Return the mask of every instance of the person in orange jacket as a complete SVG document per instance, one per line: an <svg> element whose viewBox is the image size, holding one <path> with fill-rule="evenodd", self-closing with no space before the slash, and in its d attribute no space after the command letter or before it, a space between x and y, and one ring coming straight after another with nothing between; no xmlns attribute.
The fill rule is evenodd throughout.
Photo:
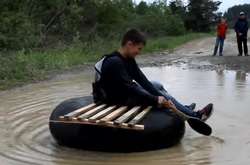
<svg viewBox="0 0 250 165"><path fill-rule="evenodd" d="M224 40L225 40L228 27L227 22L226 24L226 20L225 18L221 18L220 21L220 22L217 26L217 35L214 51L213 55L214 57L217 53L218 49L218 47L220 48L219 51L219 56L223 56L223 54Z"/></svg>

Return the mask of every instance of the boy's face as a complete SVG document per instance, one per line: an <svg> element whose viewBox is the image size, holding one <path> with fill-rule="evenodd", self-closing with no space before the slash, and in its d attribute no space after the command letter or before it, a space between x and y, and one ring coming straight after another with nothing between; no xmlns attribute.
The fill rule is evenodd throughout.
<svg viewBox="0 0 250 165"><path fill-rule="evenodd" d="M142 43L134 43L130 41L128 41L126 45L126 53L129 58L135 58L139 53L140 55L141 50L144 48L144 44Z"/></svg>
<svg viewBox="0 0 250 165"><path fill-rule="evenodd" d="M226 20L222 18L221 21L221 23L226 23Z"/></svg>
<svg viewBox="0 0 250 165"><path fill-rule="evenodd" d="M245 19L246 18L245 15L240 15L240 19Z"/></svg>

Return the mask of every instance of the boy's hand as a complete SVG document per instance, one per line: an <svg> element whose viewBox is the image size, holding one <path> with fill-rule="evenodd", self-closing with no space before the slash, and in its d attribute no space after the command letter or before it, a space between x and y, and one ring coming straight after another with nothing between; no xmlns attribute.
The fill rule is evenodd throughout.
<svg viewBox="0 0 250 165"><path fill-rule="evenodd" d="M159 106L163 106L164 102L167 101L163 96L158 96L158 104Z"/></svg>
<svg viewBox="0 0 250 165"><path fill-rule="evenodd" d="M158 99L158 103L159 105L164 107L165 108L171 108L169 109L173 108L176 109L176 108L172 101L170 100L166 100L163 96L159 96Z"/></svg>
<svg viewBox="0 0 250 165"><path fill-rule="evenodd" d="M166 100L163 105L165 108L174 109L176 109L176 107L172 101L170 100Z"/></svg>
<svg viewBox="0 0 250 165"><path fill-rule="evenodd" d="M170 100L168 100L168 104L170 105L170 108L172 108L176 109L176 107L174 103Z"/></svg>

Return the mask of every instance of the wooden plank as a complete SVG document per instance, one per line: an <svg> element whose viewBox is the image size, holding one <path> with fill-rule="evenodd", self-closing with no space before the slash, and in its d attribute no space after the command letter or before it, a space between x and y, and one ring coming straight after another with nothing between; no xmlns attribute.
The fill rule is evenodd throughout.
<svg viewBox="0 0 250 165"><path fill-rule="evenodd" d="M119 124L117 125L124 123L136 115L139 111L141 107L139 106L135 106L137 107L134 107L124 114L114 121L114 124Z"/></svg>
<svg viewBox="0 0 250 165"><path fill-rule="evenodd" d="M148 113L152 108L152 106L150 106L146 108L136 116L135 117L135 118L131 120L128 124L128 126L132 127L141 121Z"/></svg>
<svg viewBox="0 0 250 165"><path fill-rule="evenodd" d="M64 120L65 121L61 120L50 120L50 122L55 123L71 124L75 124L90 125L95 125L107 127L117 128L122 129L126 129L139 131L143 131L144 129L144 125L135 125L132 127L128 127L128 125L124 123L121 125L117 125L105 123L97 123L82 121L78 121L76 120L72 121L68 120L70 121Z"/></svg>
<svg viewBox="0 0 250 165"><path fill-rule="evenodd" d="M101 111L103 108L107 106L106 104L102 104L98 106L93 109L92 109L81 115L77 117L77 120L83 120L92 116Z"/></svg>
<svg viewBox="0 0 250 165"><path fill-rule="evenodd" d="M135 127L136 131L137 129L144 130L144 125L138 124L132 125ZM128 123L123 123L120 125L117 126L121 126L123 128L127 127L134 128L130 126L129 127Z"/></svg>
<svg viewBox="0 0 250 165"><path fill-rule="evenodd" d="M107 108L96 114L88 119L88 121L93 122L94 122L98 119L102 118L110 113L114 111L115 108L116 110L117 106L111 106Z"/></svg>
<svg viewBox="0 0 250 165"><path fill-rule="evenodd" d="M66 120L77 116L82 114L88 111L96 106L96 105L97 104L94 103L90 104L81 108L71 112L63 116L58 117L61 119L66 119Z"/></svg>
<svg viewBox="0 0 250 165"><path fill-rule="evenodd" d="M114 111L108 115L101 119L100 118L100 122L107 122L112 120L118 117L127 110L127 106L123 106L119 108Z"/></svg>

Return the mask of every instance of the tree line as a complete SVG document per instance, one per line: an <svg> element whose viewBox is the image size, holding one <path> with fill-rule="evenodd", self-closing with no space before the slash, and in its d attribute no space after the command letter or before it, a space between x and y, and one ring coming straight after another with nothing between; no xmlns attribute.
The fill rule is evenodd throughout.
<svg viewBox="0 0 250 165"><path fill-rule="evenodd" d="M209 0L189 0L187 6L180 0L173 0L168 4L166 0L158 0L151 3L141 2L137 5L131 0L43 0L0 0L0 51L42 48L49 48L58 45L70 44L76 42L87 43L94 42L98 39L111 39L119 37L124 31L130 28L137 28L144 32L149 36L155 37L160 36L179 35L183 34L187 31L209 31L220 2Z"/></svg>
<svg viewBox="0 0 250 165"><path fill-rule="evenodd" d="M248 17L248 18L250 22L250 4L244 4L242 5L237 5L230 8L224 13L224 16L228 21L231 26L235 25L234 24L237 20L239 16L239 13L243 11L244 12L245 12Z"/></svg>

